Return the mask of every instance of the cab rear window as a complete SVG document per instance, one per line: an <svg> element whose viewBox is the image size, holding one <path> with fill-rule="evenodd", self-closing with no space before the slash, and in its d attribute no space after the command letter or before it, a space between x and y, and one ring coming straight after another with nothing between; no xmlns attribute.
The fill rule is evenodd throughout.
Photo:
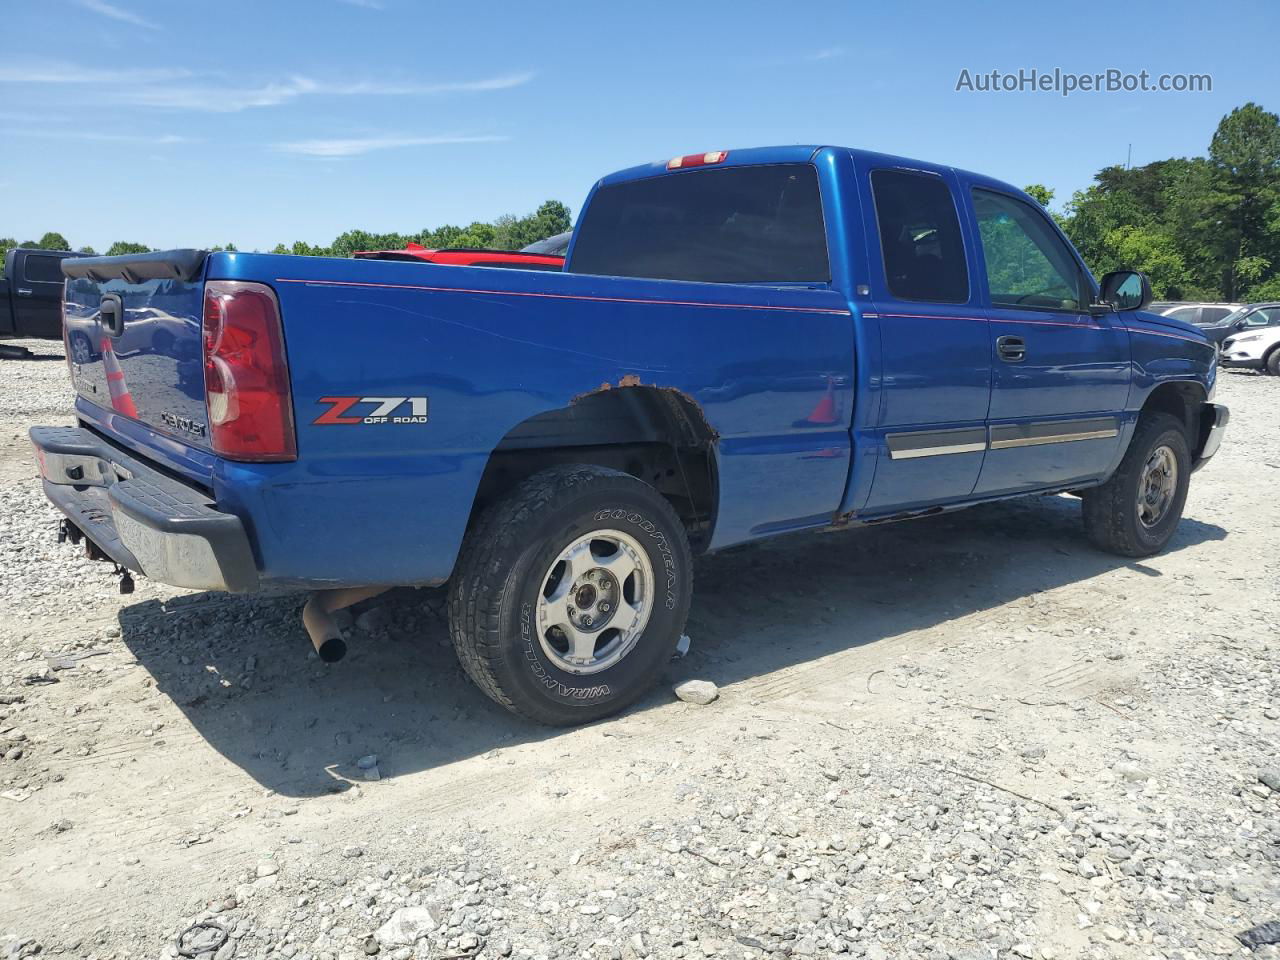
<svg viewBox="0 0 1280 960"><path fill-rule="evenodd" d="M831 276L816 169L809 164L779 164L697 170L608 185L597 191L583 216L568 271L574 273L740 284L827 283Z"/></svg>

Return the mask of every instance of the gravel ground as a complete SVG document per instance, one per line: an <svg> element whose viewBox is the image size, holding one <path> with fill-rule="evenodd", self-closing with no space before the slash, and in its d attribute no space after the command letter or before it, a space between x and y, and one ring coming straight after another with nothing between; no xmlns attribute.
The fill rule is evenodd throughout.
<svg viewBox="0 0 1280 960"><path fill-rule="evenodd" d="M329 668L316 661L298 619L300 597L234 598L139 582L134 595L118 596L110 570L55 542L55 514L40 495L25 437L27 425L71 420L65 365L46 359L0 363L0 892L0 947L11 957L561 958L729 957L1018 958L1280 957L1280 946L1246 947L1238 935L1280 917L1280 497L1280 379L1225 373L1219 391L1234 416L1221 454L1194 479L1183 526L1167 554L1136 563L1097 553L1082 539L1078 503L1064 496L1009 502L888 528L781 539L701 559L689 630L693 649L652 696L623 717L571 732L535 728L497 709L466 683L447 646L438 593L399 591L359 613L347 661ZM670 686L692 679L716 682L720 696L707 706L679 702Z"/></svg>

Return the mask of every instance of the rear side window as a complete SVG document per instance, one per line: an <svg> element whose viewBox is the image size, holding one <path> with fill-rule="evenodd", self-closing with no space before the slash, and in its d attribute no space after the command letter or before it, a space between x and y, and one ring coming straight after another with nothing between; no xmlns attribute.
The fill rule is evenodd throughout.
<svg viewBox="0 0 1280 960"><path fill-rule="evenodd" d="M1215 323L1223 319L1233 312L1231 308L1213 307L1203 307L1200 322L1204 324L1210 324Z"/></svg>
<svg viewBox="0 0 1280 960"><path fill-rule="evenodd" d="M61 258L44 255L34 255L28 254L25 259L24 276L27 281L36 282L51 282L62 283L64 279L60 268Z"/></svg>
<svg viewBox="0 0 1280 960"><path fill-rule="evenodd" d="M876 170L871 177L886 280L891 294L901 300L959 303L967 302L969 285L963 243L956 209L950 189L939 177L896 170Z"/></svg>
<svg viewBox="0 0 1280 960"><path fill-rule="evenodd" d="M779 164L690 171L607 185L596 192L582 218L569 271L573 273L748 284L829 282L830 270L816 169L808 164Z"/></svg>

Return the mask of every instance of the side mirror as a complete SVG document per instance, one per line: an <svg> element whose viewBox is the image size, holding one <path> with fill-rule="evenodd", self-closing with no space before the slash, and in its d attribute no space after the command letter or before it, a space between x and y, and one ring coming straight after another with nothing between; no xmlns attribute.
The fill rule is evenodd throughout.
<svg viewBox="0 0 1280 960"><path fill-rule="evenodd" d="M1153 300L1153 292L1149 281L1145 274L1137 271L1123 270L1108 273L1102 277L1100 299L1114 306L1116 310L1124 311L1145 309Z"/></svg>

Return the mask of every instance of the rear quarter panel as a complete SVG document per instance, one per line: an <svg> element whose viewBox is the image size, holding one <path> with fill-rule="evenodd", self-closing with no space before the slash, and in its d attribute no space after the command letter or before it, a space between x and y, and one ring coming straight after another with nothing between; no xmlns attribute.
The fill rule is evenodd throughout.
<svg viewBox="0 0 1280 960"><path fill-rule="evenodd" d="M283 311L300 455L293 464L245 465L219 461L213 484L220 504L236 510L252 527L266 578L340 584L437 582L449 576L489 453L513 427L537 413L568 406L584 393L635 383L675 388L698 403L715 432L720 501L714 548L783 529L829 522L848 480L853 353L851 311L843 296L831 290L730 286L483 268L219 253L210 260L208 277L259 281L275 288ZM330 406L321 397L429 397L428 424L321 425L315 422ZM812 423L809 416L828 397L836 404L829 422Z"/></svg>

